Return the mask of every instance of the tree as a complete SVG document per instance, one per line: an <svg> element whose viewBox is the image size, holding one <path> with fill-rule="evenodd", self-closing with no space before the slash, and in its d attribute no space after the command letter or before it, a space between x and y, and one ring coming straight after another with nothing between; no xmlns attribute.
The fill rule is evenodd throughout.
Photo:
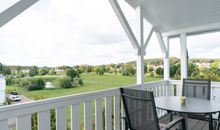
<svg viewBox="0 0 220 130"><path fill-rule="evenodd" d="M40 69L40 73L39 71L40 75L47 75L49 73L49 69L47 68L44 68Z"/></svg>
<svg viewBox="0 0 220 130"><path fill-rule="evenodd" d="M153 72L154 71L153 67L149 67L149 72Z"/></svg>
<svg viewBox="0 0 220 130"><path fill-rule="evenodd" d="M57 83L57 87L66 88L72 88L73 86L71 79L72 80L70 77L64 77L59 79L58 79Z"/></svg>
<svg viewBox="0 0 220 130"><path fill-rule="evenodd" d="M78 76L78 74L76 70L72 69L67 69L66 71L66 75L71 78L72 81L74 78Z"/></svg>
<svg viewBox="0 0 220 130"><path fill-rule="evenodd" d="M159 67L156 69L156 74L160 76L162 76L164 72L163 73L163 68Z"/></svg>
<svg viewBox="0 0 220 130"><path fill-rule="evenodd" d="M104 75L104 74L106 70L104 65L100 65L102 66L97 66L95 69L96 74L99 75Z"/></svg>
<svg viewBox="0 0 220 130"><path fill-rule="evenodd" d="M5 75L10 75L11 73L11 68L9 66L3 65L2 68L2 74Z"/></svg>
<svg viewBox="0 0 220 130"><path fill-rule="evenodd" d="M2 63L0 63L0 75L2 73L3 67Z"/></svg>
<svg viewBox="0 0 220 130"><path fill-rule="evenodd" d="M176 75L178 69L179 71L180 69L180 64L178 63L172 63L171 61L170 66L170 76L173 77Z"/></svg>
<svg viewBox="0 0 220 130"><path fill-rule="evenodd" d="M188 76L190 77L194 77L198 75L199 73L199 69L197 65L192 62L189 62L188 67Z"/></svg>
<svg viewBox="0 0 220 130"><path fill-rule="evenodd" d="M147 72L147 68L148 69L147 65L144 65L144 74L148 73Z"/></svg>
<svg viewBox="0 0 220 130"><path fill-rule="evenodd" d="M55 69L50 69L49 72L50 75L56 75L56 73Z"/></svg>
<svg viewBox="0 0 220 130"><path fill-rule="evenodd" d="M38 73L38 67L36 66L34 66L30 68L29 75L30 76L32 77L37 75Z"/></svg>

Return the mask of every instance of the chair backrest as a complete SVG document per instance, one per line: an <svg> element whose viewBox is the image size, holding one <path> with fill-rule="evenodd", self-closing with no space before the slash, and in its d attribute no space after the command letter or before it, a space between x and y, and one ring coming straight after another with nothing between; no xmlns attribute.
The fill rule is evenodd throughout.
<svg viewBox="0 0 220 130"><path fill-rule="evenodd" d="M126 127L130 129L131 130L159 130L159 124L157 115L156 110L154 99L153 92L150 91L138 90L124 88L120 88L121 95L124 108L126 124Z"/></svg>
<svg viewBox="0 0 220 130"><path fill-rule="evenodd" d="M192 97L205 99L210 100L210 95L211 85L211 81L210 79L206 80L208 79L183 79L183 84L182 95L188 97Z"/></svg>

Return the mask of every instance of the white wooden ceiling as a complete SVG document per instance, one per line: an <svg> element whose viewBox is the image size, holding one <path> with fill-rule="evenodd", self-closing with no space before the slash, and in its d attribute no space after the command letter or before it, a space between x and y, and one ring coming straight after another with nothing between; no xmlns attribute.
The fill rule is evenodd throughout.
<svg viewBox="0 0 220 130"><path fill-rule="evenodd" d="M220 0L126 0L126 2L130 4L133 8L135 8L140 5L143 7L145 19L153 25L157 27L162 33L166 33L171 35L175 35L177 33L192 31L208 31L220 29Z"/></svg>

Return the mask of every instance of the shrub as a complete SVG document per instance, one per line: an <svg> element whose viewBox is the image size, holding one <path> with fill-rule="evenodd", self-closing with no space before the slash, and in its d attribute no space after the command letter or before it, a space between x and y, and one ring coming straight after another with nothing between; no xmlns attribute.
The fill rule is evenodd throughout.
<svg viewBox="0 0 220 130"><path fill-rule="evenodd" d="M11 105L12 101L7 97L5 103L4 101L4 105Z"/></svg>
<svg viewBox="0 0 220 130"><path fill-rule="evenodd" d="M78 82L79 85L83 85L84 84L82 79L79 79Z"/></svg>
<svg viewBox="0 0 220 130"><path fill-rule="evenodd" d="M15 83L15 78L12 76L7 76L6 79L6 85L11 85Z"/></svg>
<svg viewBox="0 0 220 130"><path fill-rule="evenodd" d="M31 84L30 80L24 79L20 79L22 80L17 80L17 83L19 87L28 88L28 86L32 85Z"/></svg>
<svg viewBox="0 0 220 130"><path fill-rule="evenodd" d="M65 77L58 79L56 87L57 86L58 87L65 88L69 88L73 87L72 82L70 77Z"/></svg>
<svg viewBox="0 0 220 130"><path fill-rule="evenodd" d="M31 80L31 84L32 85L28 86L28 90L30 91L35 90L39 90L44 89L45 85L45 83L43 79L39 78L37 79L35 79Z"/></svg>
<svg viewBox="0 0 220 130"><path fill-rule="evenodd" d="M32 79L22 79L18 80L18 86L21 87L25 88L30 91L35 90L40 90L45 88L45 83L43 79L39 78L34 78Z"/></svg>

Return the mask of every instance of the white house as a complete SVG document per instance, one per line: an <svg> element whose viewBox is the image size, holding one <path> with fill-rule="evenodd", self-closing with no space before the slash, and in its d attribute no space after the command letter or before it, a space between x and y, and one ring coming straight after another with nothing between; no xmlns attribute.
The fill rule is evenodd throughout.
<svg viewBox="0 0 220 130"><path fill-rule="evenodd" d="M4 76L0 75L0 105L2 105L5 101L5 93L6 85L6 81Z"/></svg>

